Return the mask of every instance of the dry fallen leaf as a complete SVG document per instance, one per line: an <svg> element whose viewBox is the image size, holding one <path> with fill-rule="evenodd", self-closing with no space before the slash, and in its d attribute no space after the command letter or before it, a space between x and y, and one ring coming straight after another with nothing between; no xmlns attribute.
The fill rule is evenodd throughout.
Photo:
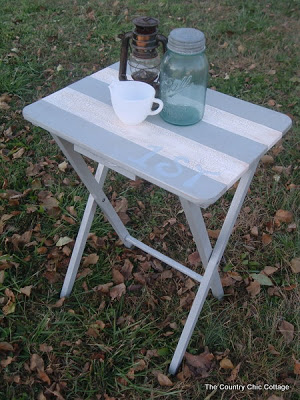
<svg viewBox="0 0 300 400"><path fill-rule="evenodd" d="M193 266L198 266L198 265L201 261L198 251L191 253L188 257L188 262Z"/></svg>
<svg viewBox="0 0 300 400"><path fill-rule="evenodd" d="M261 287L260 283L256 280L254 280L254 281L250 283L248 287L246 287L247 292L253 297L260 293Z"/></svg>
<svg viewBox="0 0 300 400"><path fill-rule="evenodd" d="M3 368L5 368L12 363L13 359L13 357L8 356L7 359L1 360L1 362L0 363Z"/></svg>
<svg viewBox="0 0 300 400"><path fill-rule="evenodd" d="M293 213L289 211L280 209L280 210L277 211L274 218L275 219L281 222L287 223L291 223L293 220Z"/></svg>
<svg viewBox="0 0 300 400"><path fill-rule="evenodd" d="M274 163L274 158L270 155L264 155L261 159L262 163L265 165L270 165Z"/></svg>
<svg viewBox="0 0 300 400"><path fill-rule="evenodd" d="M30 369L31 371L38 370L44 370L44 362L42 358L37 354L33 354L31 355L30 364Z"/></svg>
<svg viewBox="0 0 300 400"><path fill-rule="evenodd" d="M53 347L48 345L44 343L42 344L40 344L39 349L42 352L51 352L53 349Z"/></svg>
<svg viewBox="0 0 300 400"><path fill-rule="evenodd" d="M264 273L264 274L269 276L275 273L278 269L278 268L270 266L266 266L263 270L262 273Z"/></svg>
<svg viewBox="0 0 300 400"><path fill-rule="evenodd" d="M124 283L121 283L121 284L114 286L110 289L109 293L112 300L116 299L120 299L122 295L126 293L126 287Z"/></svg>
<svg viewBox="0 0 300 400"><path fill-rule="evenodd" d="M300 258L295 258L291 260L290 265L293 273L300 273Z"/></svg>
<svg viewBox="0 0 300 400"><path fill-rule="evenodd" d="M234 369L234 366L230 359L226 358L223 358L220 362L220 368L225 369Z"/></svg>
<svg viewBox="0 0 300 400"><path fill-rule="evenodd" d="M131 273L134 266L133 265L130 261L129 259L125 259L124 265L123 266L121 270L122 275L123 275L125 280L127 280L132 277Z"/></svg>
<svg viewBox="0 0 300 400"><path fill-rule="evenodd" d="M284 398L282 396L272 395L266 400L284 400Z"/></svg>
<svg viewBox="0 0 300 400"><path fill-rule="evenodd" d="M193 355L186 352L185 357L187 364L196 369L195 371L195 375L199 375L204 378L209 376L209 373L212 367L212 365L214 358L213 354L209 352L207 348L206 349L203 353L202 353L198 355Z"/></svg>
<svg viewBox="0 0 300 400"><path fill-rule="evenodd" d="M23 148L21 148L13 154L13 158L16 159L17 159L21 158L25 151L25 149Z"/></svg>
<svg viewBox="0 0 300 400"><path fill-rule="evenodd" d="M58 169L63 172L65 172L68 166L68 163L65 161L64 161L58 165Z"/></svg>
<svg viewBox="0 0 300 400"><path fill-rule="evenodd" d="M230 377L228 378L227 379L228 382L230 382L234 381L237 377L240 369L241 363L239 363L232 371Z"/></svg>
<svg viewBox="0 0 300 400"><path fill-rule="evenodd" d="M20 288L20 292L24 294L28 297L30 297L31 292L33 285L29 285L31 286L26 286L22 288Z"/></svg>
<svg viewBox="0 0 300 400"><path fill-rule="evenodd" d="M84 258L83 265L85 267L89 265L93 265L97 264L98 260L99 260L99 256L95 253L91 253L93 254L90 254L86 257Z"/></svg>
<svg viewBox="0 0 300 400"><path fill-rule="evenodd" d="M262 243L265 245L267 245L271 243L272 242L272 238L269 234L263 233L262 236Z"/></svg>
<svg viewBox="0 0 300 400"><path fill-rule="evenodd" d="M13 351L13 347L10 343L6 342L0 342L0 351Z"/></svg>
<svg viewBox="0 0 300 400"><path fill-rule="evenodd" d="M294 334L294 326L290 323L284 320L279 324L278 328L280 332L283 336L286 343L288 344L293 340Z"/></svg>
<svg viewBox="0 0 300 400"><path fill-rule="evenodd" d="M264 274L260 273L259 274L253 273L249 275L254 279L254 280L259 282L261 286L262 285L269 286L273 286L273 284L270 278Z"/></svg>
<svg viewBox="0 0 300 400"><path fill-rule="evenodd" d="M117 285L124 282L124 277L118 269L114 268L112 270L113 282Z"/></svg>
<svg viewBox="0 0 300 400"><path fill-rule="evenodd" d="M300 362L296 360L295 359L294 370L294 374L299 375L300 375Z"/></svg>
<svg viewBox="0 0 300 400"><path fill-rule="evenodd" d="M60 308L63 304L66 299L66 297L64 297L60 298L54 305L51 306L54 308Z"/></svg>
<svg viewBox="0 0 300 400"><path fill-rule="evenodd" d="M138 372L139 371L145 370L147 366L146 362L142 359L140 359L136 361L133 367L134 371Z"/></svg>
<svg viewBox="0 0 300 400"><path fill-rule="evenodd" d="M167 387L173 386L173 382L165 375L161 373L158 373L157 375L157 379L160 385L163 386L169 386Z"/></svg>
<svg viewBox="0 0 300 400"><path fill-rule="evenodd" d="M56 246L59 247L63 246L69 243L73 242L73 239L70 238L66 236L64 237L62 237L57 241Z"/></svg>
<svg viewBox="0 0 300 400"><path fill-rule="evenodd" d="M277 351L273 345L269 344L268 343L268 348L271 354L276 355L280 355L280 352Z"/></svg>

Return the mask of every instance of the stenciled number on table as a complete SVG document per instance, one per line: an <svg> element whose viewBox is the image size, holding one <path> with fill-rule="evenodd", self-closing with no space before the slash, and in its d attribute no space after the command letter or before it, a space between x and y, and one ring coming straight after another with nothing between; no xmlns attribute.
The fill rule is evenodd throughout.
<svg viewBox="0 0 300 400"><path fill-rule="evenodd" d="M164 177L175 178L181 174L183 170L182 165L178 162L181 161L188 164L189 160L185 157L178 156L173 159L167 162L161 162L155 165L155 169L158 174ZM129 160L133 162L139 166L143 168L147 168L147 162L164 148L160 146L151 146L150 149L152 149L141 157L136 159L130 157ZM184 187L191 187L196 184L196 183L201 176L205 174L216 176L220 175L220 173L207 170L203 169L200 165L196 166L197 173L193 176L185 181L183 184ZM166 169L175 167L173 166L177 167L175 171L169 171Z"/></svg>

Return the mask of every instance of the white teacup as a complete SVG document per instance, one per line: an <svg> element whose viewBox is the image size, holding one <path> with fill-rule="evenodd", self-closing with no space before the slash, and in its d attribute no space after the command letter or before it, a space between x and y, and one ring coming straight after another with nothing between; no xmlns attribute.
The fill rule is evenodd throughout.
<svg viewBox="0 0 300 400"><path fill-rule="evenodd" d="M111 99L114 110L119 119L124 123L128 125L137 125L144 121L148 115L156 115L163 109L163 102L159 99L155 98L155 89L150 85L146 83L137 81L114 81L109 87L111 95ZM153 103L158 103L159 106L157 110L153 111L151 109Z"/></svg>

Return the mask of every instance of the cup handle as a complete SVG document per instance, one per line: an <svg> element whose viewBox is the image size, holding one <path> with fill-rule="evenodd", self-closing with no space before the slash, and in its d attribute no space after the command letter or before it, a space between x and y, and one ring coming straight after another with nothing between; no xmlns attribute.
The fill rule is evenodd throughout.
<svg viewBox="0 0 300 400"><path fill-rule="evenodd" d="M159 105L158 109L154 110L155 111L150 111L149 115L155 115L159 113L160 113L163 108L163 104L162 100L155 98L154 98L153 102L159 104Z"/></svg>

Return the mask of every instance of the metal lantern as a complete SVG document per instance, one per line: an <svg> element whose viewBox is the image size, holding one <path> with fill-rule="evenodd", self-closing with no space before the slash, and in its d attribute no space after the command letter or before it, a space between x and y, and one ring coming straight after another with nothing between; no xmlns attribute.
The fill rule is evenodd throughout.
<svg viewBox="0 0 300 400"><path fill-rule="evenodd" d="M163 51L164 53L166 50L167 38L157 32L158 19L150 17L138 17L133 20L135 27L134 31L118 35L122 39L119 74L119 80L127 80L127 76L126 71L128 62L133 80L145 82L157 88L160 64L160 56L157 50L159 43L162 43Z"/></svg>

